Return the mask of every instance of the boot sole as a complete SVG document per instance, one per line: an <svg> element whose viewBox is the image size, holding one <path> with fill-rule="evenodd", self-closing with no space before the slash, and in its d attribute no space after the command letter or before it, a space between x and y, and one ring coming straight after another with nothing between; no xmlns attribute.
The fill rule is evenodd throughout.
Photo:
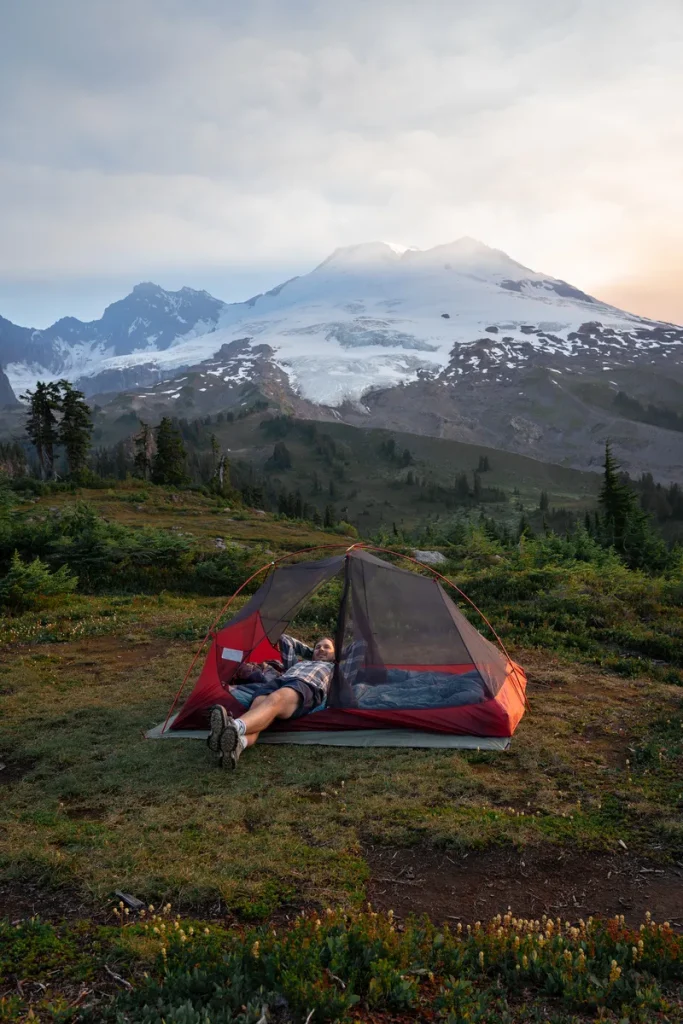
<svg viewBox="0 0 683 1024"><path fill-rule="evenodd" d="M218 752L220 748L220 742L221 736L227 725L228 721L228 714L224 707L218 705L211 709L210 716L210 731L207 740L207 746L213 752Z"/></svg>

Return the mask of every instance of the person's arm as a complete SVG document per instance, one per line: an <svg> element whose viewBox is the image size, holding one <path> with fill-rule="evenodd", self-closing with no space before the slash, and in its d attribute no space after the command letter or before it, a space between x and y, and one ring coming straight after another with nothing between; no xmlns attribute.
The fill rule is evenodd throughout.
<svg viewBox="0 0 683 1024"><path fill-rule="evenodd" d="M280 649L285 672L297 662L297 658L312 659L314 649L299 640L284 633L280 639Z"/></svg>

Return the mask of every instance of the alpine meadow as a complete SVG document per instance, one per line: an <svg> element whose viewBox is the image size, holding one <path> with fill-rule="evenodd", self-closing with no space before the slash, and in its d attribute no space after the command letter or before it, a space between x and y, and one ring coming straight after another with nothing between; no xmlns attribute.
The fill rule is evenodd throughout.
<svg viewBox="0 0 683 1024"><path fill-rule="evenodd" d="M680 111L683 8L672 0L591 5L562 0L442 4L321 3L154 0L115 4L29 0L0 14L0 592L0 1024L683 1024L683 344Z"/></svg>

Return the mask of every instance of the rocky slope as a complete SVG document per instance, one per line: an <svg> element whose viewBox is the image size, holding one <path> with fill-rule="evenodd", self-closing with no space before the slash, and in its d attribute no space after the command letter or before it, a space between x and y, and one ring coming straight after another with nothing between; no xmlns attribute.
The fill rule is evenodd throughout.
<svg viewBox="0 0 683 1024"><path fill-rule="evenodd" d="M189 418L247 403L260 395L295 414L405 430L485 444L583 468L594 466L609 435L630 472L651 471L663 479L681 478L683 433L642 421L615 401L619 392L668 411L683 407L683 328L638 317L605 304L561 280L524 268L505 254L468 238L422 252L378 242L338 250L316 269L247 302L227 305L200 292L166 293L152 285L138 286L128 298L108 308L101 321L76 328L67 345L65 331L33 332L31 358L51 360L49 375L71 375L114 418L124 413L156 417L168 411ZM37 373L38 362L8 358L8 332L0 322L0 353L13 383ZM53 334L49 353L36 354Z"/></svg>

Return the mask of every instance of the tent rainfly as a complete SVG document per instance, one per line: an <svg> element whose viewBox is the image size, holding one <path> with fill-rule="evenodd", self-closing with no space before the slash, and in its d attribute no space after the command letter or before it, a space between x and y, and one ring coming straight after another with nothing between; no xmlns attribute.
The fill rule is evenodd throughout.
<svg viewBox="0 0 683 1024"><path fill-rule="evenodd" d="M293 721L277 722L258 741L367 746L381 745L459 747L505 749L525 710L526 673L501 650L482 636L447 596L436 573L429 577L399 567L373 555L360 544L339 555L318 560L277 566L239 612L212 635L212 644L196 685L179 712L148 733L148 738L205 737L208 731L208 709L219 702L237 717L245 710L245 686L233 677L244 661L260 662L279 658L278 641L303 605L325 582L339 576L342 583L335 639L337 656L326 707ZM352 642L361 642L365 657L346 661L345 654Z"/></svg>

